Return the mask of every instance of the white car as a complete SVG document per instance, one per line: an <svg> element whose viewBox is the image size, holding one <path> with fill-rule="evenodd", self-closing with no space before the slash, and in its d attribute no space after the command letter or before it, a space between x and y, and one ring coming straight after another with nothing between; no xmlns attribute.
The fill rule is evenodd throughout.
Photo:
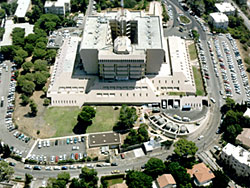
<svg viewBox="0 0 250 188"><path fill-rule="evenodd" d="M46 144L48 148L49 146L50 148L50 141L48 139Z"/></svg>
<svg viewBox="0 0 250 188"><path fill-rule="evenodd" d="M55 170L59 170L62 169L58 166L55 166L54 169Z"/></svg>
<svg viewBox="0 0 250 188"><path fill-rule="evenodd" d="M71 169L77 169L77 167L73 165L72 165L68 168Z"/></svg>
<svg viewBox="0 0 250 188"><path fill-rule="evenodd" d="M52 167L51 166L47 166L46 168L45 166L45 170L50 171L52 170Z"/></svg>
<svg viewBox="0 0 250 188"><path fill-rule="evenodd" d="M33 168L29 165L25 165L24 167L25 169L29 169L29 170Z"/></svg>
<svg viewBox="0 0 250 188"><path fill-rule="evenodd" d="M202 135L201 134L198 138L198 140L200 140L205 137Z"/></svg>

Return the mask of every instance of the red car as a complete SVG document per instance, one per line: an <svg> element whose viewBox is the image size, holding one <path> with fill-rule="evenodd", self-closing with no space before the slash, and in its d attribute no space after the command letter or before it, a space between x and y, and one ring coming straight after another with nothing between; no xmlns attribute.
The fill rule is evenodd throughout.
<svg viewBox="0 0 250 188"><path fill-rule="evenodd" d="M75 159L78 160L79 156L77 152L75 155Z"/></svg>
<svg viewBox="0 0 250 188"><path fill-rule="evenodd" d="M58 155L57 157L56 155L55 162L57 163L59 159Z"/></svg>
<svg viewBox="0 0 250 188"><path fill-rule="evenodd" d="M123 153L120 155L122 159L125 159L125 155Z"/></svg>

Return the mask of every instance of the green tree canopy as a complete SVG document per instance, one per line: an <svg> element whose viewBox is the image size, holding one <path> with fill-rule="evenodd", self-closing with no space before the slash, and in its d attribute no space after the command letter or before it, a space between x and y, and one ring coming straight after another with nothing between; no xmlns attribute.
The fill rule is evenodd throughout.
<svg viewBox="0 0 250 188"><path fill-rule="evenodd" d="M179 140L174 144L175 148L174 150L175 154L179 156L181 159L182 157L186 158L191 156L192 158L195 155L198 150L198 149L194 142L186 140L187 139L181 139Z"/></svg>
<svg viewBox="0 0 250 188"><path fill-rule="evenodd" d="M33 58L36 59L43 59L46 55L47 54L46 50L39 48L34 48L33 54Z"/></svg>
<svg viewBox="0 0 250 188"><path fill-rule="evenodd" d="M0 19L3 19L4 18L6 13L4 9L0 9Z"/></svg>
<svg viewBox="0 0 250 188"><path fill-rule="evenodd" d="M33 66L33 63L31 62L26 62L22 64L23 71L27 72L31 72L30 71Z"/></svg>
<svg viewBox="0 0 250 188"><path fill-rule="evenodd" d="M166 166L167 172L173 175L174 179L175 179L177 184L179 184L179 186L185 186L189 184L190 182L191 184L191 179L189 174L188 174L186 169L183 167L177 162L170 162L172 163L167 163Z"/></svg>
<svg viewBox="0 0 250 188"><path fill-rule="evenodd" d="M154 179L155 179L160 175L162 175L165 171L165 167L166 169L165 165L161 159L155 158L150 158L146 164L145 163L145 168L144 173L145 173L150 176Z"/></svg>
<svg viewBox="0 0 250 188"><path fill-rule="evenodd" d="M35 89L35 85L34 82L26 80L22 82L24 83L23 84L21 89L26 95L31 96L33 93Z"/></svg>
<svg viewBox="0 0 250 188"><path fill-rule="evenodd" d="M37 59L34 63L34 70L37 71L48 71L48 67L47 69L48 64L46 60Z"/></svg>
<svg viewBox="0 0 250 188"><path fill-rule="evenodd" d="M152 177L149 176L142 172L136 171L129 171L126 176L126 184L127 184L129 188L151 188L152 186L152 181L153 181Z"/></svg>
<svg viewBox="0 0 250 188"><path fill-rule="evenodd" d="M36 86L38 89L42 89L42 87L46 84L47 80L47 78L43 73L39 72L35 72L34 75L34 81L36 85Z"/></svg>
<svg viewBox="0 0 250 188"><path fill-rule="evenodd" d="M78 123L85 126L84 128L88 128L86 127L92 124L92 120L95 116L96 112L94 108L90 106L85 106L81 109L83 110L78 114Z"/></svg>
<svg viewBox="0 0 250 188"><path fill-rule="evenodd" d="M83 169L82 167L81 174L78 176L81 178L77 179L78 178L73 178L71 183L70 188L80 188L85 187L92 188L96 188L99 186L97 185L98 181L97 173L94 169L90 169L86 167L84 167Z"/></svg>
<svg viewBox="0 0 250 188"><path fill-rule="evenodd" d="M9 181L11 177L14 173L14 172L13 168L9 167L8 163L4 161L0 161L0 179L1 183L3 181Z"/></svg>

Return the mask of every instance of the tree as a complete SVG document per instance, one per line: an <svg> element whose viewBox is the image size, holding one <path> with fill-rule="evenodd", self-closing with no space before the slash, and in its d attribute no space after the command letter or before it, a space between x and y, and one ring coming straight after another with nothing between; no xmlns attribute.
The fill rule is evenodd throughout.
<svg viewBox="0 0 250 188"><path fill-rule="evenodd" d="M70 174L67 172L61 172L63 173L59 173L57 176L57 179L62 180L64 180L67 184L69 182L70 178Z"/></svg>
<svg viewBox="0 0 250 188"><path fill-rule="evenodd" d="M78 115L78 123L82 124L86 126L89 126L92 122L92 120L95 116L96 112L94 108L89 106L84 106L82 110Z"/></svg>
<svg viewBox="0 0 250 188"><path fill-rule="evenodd" d="M16 56L18 56L22 58L22 59L26 59L24 58L28 57L28 53L24 50L21 48L20 49L16 51Z"/></svg>
<svg viewBox="0 0 250 188"><path fill-rule="evenodd" d="M3 19L4 18L6 13L4 9L0 9L0 19Z"/></svg>
<svg viewBox="0 0 250 188"><path fill-rule="evenodd" d="M212 183L213 185L211 187L217 188L215 187L224 188L228 187L228 184L230 180L226 174L224 174L224 172L220 170L215 171L213 172L215 176L214 180L213 178L213 183Z"/></svg>
<svg viewBox="0 0 250 188"><path fill-rule="evenodd" d="M170 162L172 163L167 163L166 166L167 172L173 175L174 179L175 179L177 184L184 186L190 183L191 183L191 179L189 174L188 174L186 169L183 167L177 162Z"/></svg>
<svg viewBox="0 0 250 188"><path fill-rule="evenodd" d="M114 130L122 130L124 131L129 129L133 127L134 122L136 121L138 117L136 113L136 109L133 107L129 107L126 105L122 105L122 107L120 111L119 121L117 123L114 127Z"/></svg>
<svg viewBox="0 0 250 188"><path fill-rule="evenodd" d="M26 62L22 64L23 71L26 72L30 72L30 70L33 66L33 63L31 62Z"/></svg>
<svg viewBox="0 0 250 188"><path fill-rule="evenodd" d="M239 124L235 124L233 125L229 125L226 129L223 135L223 139L231 143L235 143L235 140L238 135L239 134L241 133L243 129L242 128Z"/></svg>
<svg viewBox="0 0 250 188"><path fill-rule="evenodd" d="M10 156L11 152L11 151L8 145L6 144L4 144L3 149L3 153L2 157L4 158L8 158Z"/></svg>
<svg viewBox="0 0 250 188"><path fill-rule="evenodd" d="M46 96L48 89L45 85L42 89L42 91L43 91L45 96Z"/></svg>
<svg viewBox="0 0 250 188"><path fill-rule="evenodd" d="M42 105L47 106L50 104L50 99L46 98L44 100L44 104Z"/></svg>
<svg viewBox="0 0 250 188"><path fill-rule="evenodd" d="M22 99L22 103L20 103L24 106L26 106L29 102L29 97L27 95L23 94L21 94L20 99Z"/></svg>
<svg viewBox="0 0 250 188"><path fill-rule="evenodd" d="M85 187L92 188L96 188L99 186L97 185L98 181L97 173L94 169L90 169L86 167L84 167L83 169L82 167L81 174L78 176L80 177L79 179L73 178L71 183L70 188L80 188Z"/></svg>
<svg viewBox="0 0 250 188"><path fill-rule="evenodd" d="M36 48L45 49L46 49L46 44L43 42L39 42L37 43L36 44Z"/></svg>
<svg viewBox="0 0 250 188"><path fill-rule="evenodd" d="M24 47L24 48L27 52L29 56L32 55L34 49L34 45L31 43L26 43Z"/></svg>
<svg viewBox="0 0 250 188"><path fill-rule="evenodd" d="M154 179L155 179L160 175L162 175L165 171L165 165L161 159L155 158L150 158L146 164L145 163L145 168L144 173L150 176Z"/></svg>
<svg viewBox="0 0 250 188"><path fill-rule="evenodd" d="M25 183L24 188L29 188L30 186L30 184L33 178L34 177L30 174L25 173Z"/></svg>
<svg viewBox="0 0 250 188"><path fill-rule="evenodd" d="M30 100L30 105L29 105L31 110L31 114L34 116L36 116L38 110L37 109L37 104L33 101L35 100Z"/></svg>
<svg viewBox="0 0 250 188"><path fill-rule="evenodd" d="M39 72L35 72L34 75L34 81L36 85L37 88L40 89L46 84L47 80L47 78L43 73Z"/></svg>
<svg viewBox="0 0 250 188"><path fill-rule="evenodd" d="M23 58L19 56L15 56L13 60L14 60L14 61L17 65L17 66L21 67L22 63L23 65L24 59Z"/></svg>
<svg viewBox="0 0 250 188"><path fill-rule="evenodd" d="M11 177L14 173L14 172L13 168L9 167L8 163L4 161L0 161L0 179L1 183L3 181L9 181Z"/></svg>
<svg viewBox="0 0 250 188"><path fill-rule="evenodd" d="M34 63L34 70L37 71L48 71L48 67L47 69L48 64L46 60L37 59Z"/></svg>
<svg viewBox="0 0 250 188"><path fill-rule="evenodd" d="M194 142L186 140L187 139L181 139L179 140L174 144L175 148L174 150L175 154L181 158L187 158L191 156L192 158L198 150L198 149Z"/></svg>
<svg viewBox="0 0 250 188"><path fill-rule="evenodd" d="M153 181L152 177L149 176L142 172L136 171L129 171L126 176L126 184L127 184L129 188L151 188L152 186L152 181Z"/></svg>
<svg viewBox="0 0 250 188"><path fill-rule="evenodd" d="M46 55L46 50L38 48L34 48L33 54L33 58L36 59L43 59Z"/></svg>
<svg viewBox="0 0 250 188"><path fill-rule="evenodd" d="M25 40L25 43L34 44L36 43L36 40L40 37L36 34L32 33L28 35L27 35L24 40Z"/></svg>
<svg viewBox="0 0 250 188"><path fill-rule="evenodd" d="M33 93L35 89L35 85L34 82L26 80L24 82L23 80L23 85L21 89L26 95L31 96Z"/></svg>
<svg viewBox="0 0 250 188"><path fill-rule="evenodd" d="M149 139L147 128L147 125L145 124L141 124L138 130L137 131L133 129L130 129L130 131L125 140L124 139L124 144L121 146L124 148L128 147L128 146L142 143L148 141Z"/></svg>
<svg viewBox="0 0 250 188"><path fill-rule="evenodd" d="M55 60L56 56L56 50L54 49L49 49L47 52L47 54L45 58L50 64L53 64Z"/></svg>

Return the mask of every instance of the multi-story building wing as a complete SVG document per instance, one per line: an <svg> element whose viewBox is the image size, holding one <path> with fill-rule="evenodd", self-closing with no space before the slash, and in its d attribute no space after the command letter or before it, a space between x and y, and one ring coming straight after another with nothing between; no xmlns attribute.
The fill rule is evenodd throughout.
<svg viewBox="0 0 250 188"><path fill-rule="evenodd" d="M229 143L222 149L221 155L221 159L223 160L234 169L235 169L237 174L240 176L250 176L250 152L246 150L240 146L237 146L237 147Z"/></svg>

